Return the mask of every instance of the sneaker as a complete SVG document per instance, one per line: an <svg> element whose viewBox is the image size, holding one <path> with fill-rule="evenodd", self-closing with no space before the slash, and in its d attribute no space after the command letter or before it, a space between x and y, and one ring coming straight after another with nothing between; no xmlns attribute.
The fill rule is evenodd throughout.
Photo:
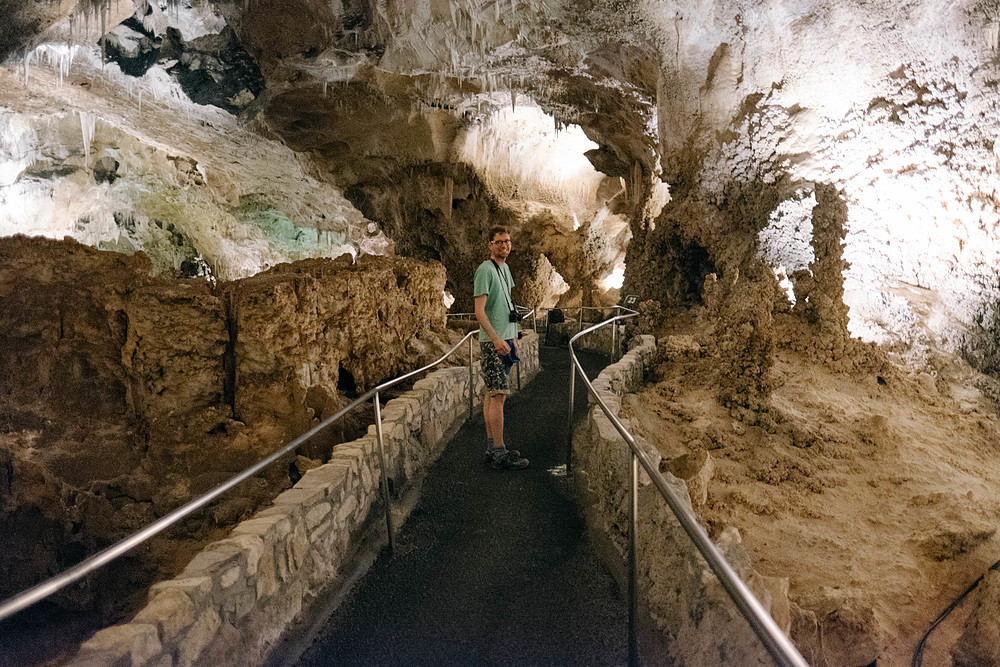
<svg viewBox="0 0 1000 667"><path fill-rule="evenodd" d="M490 464L492 463L494 456L489 450L484 450L484 459L485 463ZM507 449L506 451L512 454L517 458L521 458L521 455L519 451L515 449Z"/></svg>
<svg viewBox="0 0 1000 667"><path fill-rule="evenodd" d="M507 450L505 453L498 456L491 455L491 460L490 464L492 468L497 470L502 469L518 470L526 468L529 464L528 459L520 457L515 450Z"/></svg>

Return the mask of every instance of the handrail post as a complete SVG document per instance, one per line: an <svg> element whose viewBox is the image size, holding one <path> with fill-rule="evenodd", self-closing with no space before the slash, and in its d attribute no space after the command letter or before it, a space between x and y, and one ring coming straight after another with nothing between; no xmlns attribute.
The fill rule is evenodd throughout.
<svg viewBox="0 0 1000 667"><path fill-rule="evenodd" d="M634 451L631 451L630 482L628 552L628 611L629 615L628 626L628 663L630 667L638 667L639 663L638 658L637 626L638 618L637 589L637 539L638 491L638 459Z"/></svg>
<svg viewBox="0 0 1000 667"><path fill-rule="evenodd" d="M388 480L386 465L386 458L384 450L384 444L379 394L376 390L374 397L375 416L376 430L380 461L382 494L385 506L388 543L390 554L394 554L394 537L391 514L392 509L389 495Z"/></svg>
<svg viewBox="0 0 1000 667"><path fill-rule="evenodd" d="M473 354L473 338L470 334L468 346L469 356L469 387L468 392L469 414L469 421L473 421L474 397Z"/></svg>
<svg viewBox="0 0 1000 667"><path fill-rule="evenodd" d="M517 389L520 391L522 387L521 380L521 368L519 362L515 364L516 368Z"/></svg>
<svg viewBox="0 0 1000 667"><path fill-rule="evenodd" d="M576 366L571 354L571 361L570 368L571 372L569 392L569 403L566 433L566 461L567 473L572 472L572 441L574 408L575 386Z"/></svg>
<svg viewBox="0 0 1000 667"><path fill-rule="evenodd" d="M584 307L582 306L580 307L579 324L579 328L578 333L582 332L583 330L584 316Z"/></svg>
<svg viewBox="0 0 1000 667"><path fill-rule="evenodd" d="M612 325L612 337L613 341L612 345L613 351L613 361L616 361L621 358L621 341L619 335L619 321L615 319ZM614 308L613 318L616 318L620 315L620 306L616 305Z"/></svg>
<svg viewBox="0 0 1000 667"><path fill-rule="evenodd" d="M618 360L618 324L616 320L612 325L611 348L611 358L613 363L616 363Z"/></svg>
<svg viewBox="0 0 1000 667"><path fill-rule="evenodd" d="M614 320L615 315L614 310L611 316L612 321L611 332L611 349L610 358L612 363L614 363L618 360L616 359L617 335L617 320Z"/></svg>

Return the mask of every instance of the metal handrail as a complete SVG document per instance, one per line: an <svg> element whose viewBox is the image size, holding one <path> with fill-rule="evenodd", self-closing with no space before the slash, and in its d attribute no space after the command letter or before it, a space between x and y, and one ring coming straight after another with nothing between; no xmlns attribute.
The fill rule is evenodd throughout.
<svg viewBox="0 0 1000 667"><path fill-rule="evenodd" d="M528 307L515 304L515 309L522 314L522 320L531 317L532 325L532 330L537 333L536 308L529 309ZM468 318L475 319L477 315L473 312L458 312L456 313L446 313L446 318Z"/></svg>
<svg viewBox="0 0 1000 667"><path fill-rule="evenodd" d="M572 363L570 385L569 415L572 422L576 373L580 374L590 393L631 449L628 553L629 577L628 587L629 603L629 665L638 665L637 622L638 618L636 541L638 501L638 465L641 464L683 528L776 664L782 667L809 667L790 639L781 630L761 604L728 563L694 516L685 508L680 499L668 485L657 467L652 464L645 453L596 391L577 358L572 345L576 340L605 325L627 319L637 316L639 312L617 305L617 310L626 312L581 331L570 339L569 348ZM572 429L570 425L567 447L567 469L571 471Z"/></svg>
<svg viewBox="0 0 1000 667"><path fill-rule="evenodd" d="M374 397L376 417L376 431L379 449L383 501L386 507L386 521L390 551L394 548L394 540L388 491L381 420L381 407L378 398L379 393L440 364L465 342L469 342L469 419L473 416L473 381L472 338L480 332L476 329L470 332L438 360L421 368L376 386L344 408L294 440L280 450L209 491L149 525L143 529L88 558L75 566L4 601L0 606L0 621L5 619L67 586L122 555L197 510L290 452L363 403Z"/></svg>

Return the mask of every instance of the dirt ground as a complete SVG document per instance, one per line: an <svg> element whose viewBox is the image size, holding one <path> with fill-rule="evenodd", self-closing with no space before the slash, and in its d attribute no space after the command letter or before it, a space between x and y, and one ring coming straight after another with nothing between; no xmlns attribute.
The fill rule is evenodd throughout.
<svg viewBox="0 0 1000 667"><path fill-rule="evenodd" d="M657 445L665 460L707 449L715 466L705 505L696 509L713 536L727 526L737 526L758 572L790 580L790 598L800 609L799 619L815 614L819 632L793 621L792 640L813 650L812 664L867 666L876 655L878 667L910 665L914 648L937 614L1000 558L1000 481L1000 432L996 408L974 388L975 373L961 362L940 353L929 357L925 368L890 367L888 372L836 372L793 347L792 321L776 321L779 343L773 377L776 381L766 426L757 426L735 419L717 400L719 378L695 316L674 317L657 336L664 358L644 392L627 399L623 408L636 432ZM950 652L974 598L974 594L929 638L923 665L952 665Z"/></svg>

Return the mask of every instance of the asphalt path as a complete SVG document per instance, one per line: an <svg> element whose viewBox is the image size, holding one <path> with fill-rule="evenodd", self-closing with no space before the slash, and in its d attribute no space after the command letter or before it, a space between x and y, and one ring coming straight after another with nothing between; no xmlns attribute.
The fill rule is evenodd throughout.
<svg viewBox="0 0 1000 667"><path fill-rule="evenodd" d="M336 608L297 663L300 667L342 665L624 665L627 661L627 610L625 597L589 543L585 522L573 498L565 470L565 435L570 361L566 347L540 349L543 370L522 391L507 400L506 440L532 462L524 471L493 471L483 461L485 430L481 417L463 426L428 472L419 504L398 532L394 557L384 550L370 570ZM591 379L607 360L584 352L580 357ZM582 414L587 400L581 382L577 381L577 413Z"/></svg>

